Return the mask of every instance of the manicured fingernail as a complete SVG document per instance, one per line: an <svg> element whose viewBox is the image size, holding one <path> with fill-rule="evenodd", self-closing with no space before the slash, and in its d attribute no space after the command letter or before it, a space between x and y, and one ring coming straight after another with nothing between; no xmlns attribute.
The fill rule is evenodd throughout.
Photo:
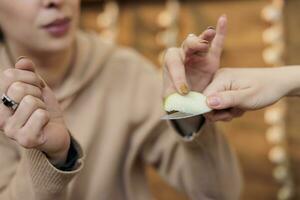
<svg viewBox="0 0 300 200"><path fill-rule="evenodd" d="M208 100L208 105L213 107L218 106L221 104L221 99L218 97L214 96L212 97L208 97L207 102Z"/></svg>
<svg viewBox="0 0 300 200"><path fill-rule="evenodd" d="M206 28L209 29L215 30L215 27L211 26L210 26Z"/></svg>
<svg viewBox="0 0 300 200"><path fill-rule="evenodd" d="M185 95L189 93L189 90L187 85L186 84L182 84L180 87L180 93Z"/></svg>
<svg viewBox="0 0 300 200"><path fill-rule="evenodd" d="M27 58L25 56L21 56L17 58L16 62L17 62L22 59Z"/></svg>

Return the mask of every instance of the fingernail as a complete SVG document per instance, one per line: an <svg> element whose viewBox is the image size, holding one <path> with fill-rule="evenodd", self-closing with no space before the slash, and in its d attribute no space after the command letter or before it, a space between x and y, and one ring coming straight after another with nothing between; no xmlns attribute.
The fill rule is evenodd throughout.
<svg viewBox="0 0 300 200"><path fill-rule="evenodd" d="M215 30L215 27L211 26L210 26L206 29L210 29Z"/></svg>
<svg viewBox="0 0 300 200"><path fill-rule="evenodd" d="M22 59L27 58L25 56L21 56L17 58L16 62L17 62Z"/></svg>
<svg viewBox="0 0 300 200"><path fill-rule="evenodd" d="M216 96L212 97L208 97L208 102L209 106L216 107L214 106L219 106L221 103L221 99L218 97L214 97Z"/></svg>
<svg viewBox="0 0 300 200"><path fill-rule="evenodd" d="M180 87L180 93L185 95L189 93L189 90L187 85L186 84L182 84Z"/></svg>

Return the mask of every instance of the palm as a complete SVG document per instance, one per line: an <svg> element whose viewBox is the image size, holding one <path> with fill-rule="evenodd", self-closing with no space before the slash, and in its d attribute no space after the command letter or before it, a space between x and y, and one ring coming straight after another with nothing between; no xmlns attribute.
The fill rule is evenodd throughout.
<svg viewBox="0 0 300 200"><path fill-rule="evenodd" d="M219 18L216 31L208 28L199 36L190 33L182 44L180 48L169 48L166 52L164 60L164 88L163 95L167 96L175 91L182 95L186 95L191 90L203 92L210 82L214 74L219 69L221 55L227 27L227 19L224 15Z"/></svg>
<svg viewBox="0 0 300 200"><path fill-rule="evenodd" d="M201 58L198 59L196 63L186 65L186 72L188 81L192 90L195 91L202 92L210 82L214 74L218 69L220 64L220 56L218 55L213 55L210 51L205 57Z"/></svg>
<svg viewBox="0 0 300 200"><path fill-rule="evenodd" d="M187 80L192 90L196 91L201 92L207 87L211 80L214 74L218 70L220 63L220 59L223 47L223 45L226 33L227 25L227 21L226 17L221 17L218 21L216 33L212 38L204 33L200 37L206 40L206 39L211 41L211 47L208 53L204 55L196 55L200 52L195 51L194 53L185 55L184 63Z"/></svg>

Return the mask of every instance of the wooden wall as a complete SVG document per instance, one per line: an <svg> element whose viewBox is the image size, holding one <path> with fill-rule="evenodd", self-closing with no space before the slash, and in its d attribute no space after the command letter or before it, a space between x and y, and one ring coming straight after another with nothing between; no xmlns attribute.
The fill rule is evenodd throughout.
<svg viewBox="0 0 300 200"><path fill-rule="evenodd" d="M299 199L300 197L300 192L299 188L300 182L300 174L299 170L300 164L300 153L299 149L300 145L300 125L299 121L300 113L300 102L298 98L291 98L287 100L288 104L288 110L286 122L287 126L288 137L289 149L289 154L291 159L291 163L294 180L296 183L296 198ZM285 27L286 49L286 63L290 65L295 65L300 64L300 11L299 13L300 5L300 1L296 0L289 0L286 2L285 13Z"/></svg>
<svg viewBox="0 0 300 200"><path fill-rule="evenodd" d="M261 9L270 1L264 0L247 0L239 1L235 0L217 1L190 1L186 0L182 5L179 24L181 30L180 35L180 42L184 39L188 33L199 33L207 27L215 24L217 17L226 12L229 20L229 29L222 61L222 67L259 67L266 66L262 59L262 51L264 47L261 37L262 32L267 26L260 17ZM263 110L255 112L249 112L244 116L229 123L219 123L218 125L221 131L223 131L236 151L240 161L245 183L242 200L263 200L276 199L276 193L279 188L278 184L272 179L272 169L273 165L268 161L268 153L270 146L265 139L265 133L267 126L264 122L263 115ZM141 1L135 2L123 2L120 15L120 34L118 38L118 43L135 48L158 65L157 55L163 49L157 45L154 38L159 30L156 23L156 17L164 8L164 1L147 2ZM150 179L151 188L157 200L182 200L187 199L184 194L180 194L165 184L154 171L149 167L148 172ZM94 3L84 4L82 18L82 25L84 29L96 29L96 17L101 8ZM299 24L291 24L290 27L300 31ZM290 6L299 17L296 7ZM294 46L290 49L296 48L299 50L300 46ZM293 43L296 39L296 34L293 40L289 42ZM300 37L298 37L297 44L299 45ZM297 107L297 113L300 111L300 107ZM297 59L290 59L299 63ZM291 120L290 122L296 124L297 122ZM299 1L296 2L299 9ZM295 23L291 19L291 23Z"/></svg>

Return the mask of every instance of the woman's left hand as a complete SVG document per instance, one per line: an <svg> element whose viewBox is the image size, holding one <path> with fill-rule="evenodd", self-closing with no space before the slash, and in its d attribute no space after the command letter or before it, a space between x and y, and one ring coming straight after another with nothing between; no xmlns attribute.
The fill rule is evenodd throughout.
<svg viewBox="0 0 300 200"><path fill-rule="evenodd" d="M180 48L171 48L166 51L164 62L164 96L166 96L177 91L179 93L183 95L187 94L191 90L201 92L205 89L210 82L214 74L218 70L220 63L220 59L223 47L223 43L225 38L227 26L227 17L224 15L219 18L216 30L209 28L206 30L199 36L191 34L185 40Z"/></svg>

